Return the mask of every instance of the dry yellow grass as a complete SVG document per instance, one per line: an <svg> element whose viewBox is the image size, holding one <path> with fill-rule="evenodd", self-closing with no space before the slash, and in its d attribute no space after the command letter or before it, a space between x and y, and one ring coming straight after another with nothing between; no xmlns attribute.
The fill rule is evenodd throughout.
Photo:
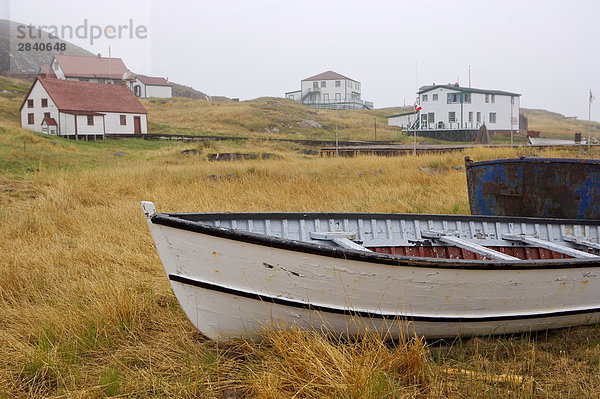
<svg viewBox="0 0 600 399"><path fill-rule="evenodd" d="M243 152L266 151L283 155L281 160L210 163L201 156L183 156L179 153L191 145L179 144L140 147L124 141L120 144L129 146L125 157L112 157L116 143L76 143L60 140L53 146L48 139L5 125L0 140L6 171L0 178L0 397L250 397L269 398L302 397L374 398L385 397L530 397L529 390L444 374L447 367L464 368L483 373L533 376L538 383L536 392L551 396L600 395L598 375L600 332L595 327L549 333L538 337L478 338L463 342L433 343L409 339L387 344L375 335L352 341L289 329L267 329L263 343L235 341L219 345L206 339L190 325L173 295L139 207L139 200L152 200L160 211L331 211L469 213L464 171L451 168L463 165L463 153L417 157L329 159L308 158L281 147L261 147L251 143ZM477 149L468 153L474 160L527 154L530 150L501 150ZM222 142L211 148L196 147L206 152L215 150L240 150ZM418 167L435 168L435 173L425 172ZM556 152L544 155L568 155Z"/></svg>
<svg viewBox="0 0 600 399"><path fill-rule="evenodd" d="M560 138L573 139L576 132L581 132L583 137L587 137L589 128L591 136L597 139L600 138L600 123L595 121L589 122L586 120L581 120L572 118L568 118L561 114L544 110L534 109L523 109L522 111L529 121L529 130L537 130L541 132L539 137L552 138Z"/></svg>

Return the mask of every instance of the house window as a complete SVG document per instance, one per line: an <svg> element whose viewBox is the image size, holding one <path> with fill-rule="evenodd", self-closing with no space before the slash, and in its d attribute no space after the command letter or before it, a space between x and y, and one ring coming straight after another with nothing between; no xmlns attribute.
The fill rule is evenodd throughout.
<svg viewBox="0 0 600 399"><path fill-rule="evenodd" d="M422 94L422 101L424 102L428 101L428 95L424 94L423 96Z"/></svg>
<svg viewBox="0 0 600 399"><path fill-rule="evenodd" d="M467 93L463 94L464 103L469 103L470 105L471 101L471 95L470 93Z"/></svg>
<svg viewBox="0 0 600 399"><path fill-rule="evenodd" d="M476 120L478 124L481 123L481 112L477 112L476 116Z"/></svg>
<svg viewBox="0 0 600 399"><path fill-rule="evenodd" d="M324 102L329 102L329 95L328 93L324 93Z"/></svg>
<svg viewBox="0 0 600 399"><path fill-rule="evenodd" d="M28 113L28 124L32 125L33 123L34 125L34 113Z"/></svg>
<svg viewBox="0 0 600 399"><path fill-rule="evenodd" d="M321 87L324 88L326 87L326 81L321 81Z"/></svg>
<svg viewBox="0 0 600 399"><path fill-rule="evenodd" d="M485 102L488 103L489 103L489 94L485 94Z"/></svg>
<svg viewBox="0 0 600 399"><path fill-rule="evenodd" d="M45 112L44 115L44 119L49 118L51 118L50 112Z"/></svg>
<svg viewBox="0 0 600 399"><path fill-rule="evenodd" d="M41 101L41 106L44 107L48 107L48 99L46 98L42 98Z"/></svg>
<svg viewBox="0 0 600 399"><path fill-rule="evenodd" d="M316 81L314 82L313 83L313 87L314 89L318 89L319 85L320 84Z"/></svg>
<svg viewBox="0 0 600 399"><path fill-rule="evenodd" d="M341 87L341 83L338 79L338 81L335 81L335 87Z"/></svg>
<svg viewBox="0 0 600 399"><path fill-rule="evenodd" d="M469 111L468 116L468 122L471 123L473 122L473 112L471 111Z"/></svg>
<svg viewBox="0 0 600 399"><path fill-rule="evenodd" d="M438 101L438 94L432 94L432 101Z"/></svg>
<svg viewBox="0 0 600 399"><path fill-rule="evenodd" d="M435 120L434 113L428 113L428 123L435 123Z"/></svg>
<svg viewBox="0 0 600 399"><path fill-rule="evenodd" d="M514 104L514 96L511 96L511 104Z"/></svg>
<svg viewBox="0 0 600 399"><path fill-rule="evenodd" d="M120 125L126 125L126 115L120 115Z"/></svg>
<svg viewBox="0 0 600 399"><path fill-rule="evenodd" d="M494 112L490 112L489 117L489 122L492 123L496 123L496 113Z"/></svg>
<svg viewBox="0 0 600 399"><path fill-rule="evenodd" d="M294 99L294 95L291 94L289 95L288 96L289 99Z"/></svg>
<svg viewBox="0 0 600 399"><path fill-rule="evenodd" d="M448 93L447 96L447 102L448 104L455 103L459 103L460 101L460 93Z"/></svg>
<svg viewBox="0 0 600 399"><path fill-rule="evenodd" d="M27 107L29 108L33 108L34 106L34 100L32 99L28 99L27 102Z"/></svg>
<svg viewBox="0 0 600 399"><path fill-rule="evenodd" d="M336 102L342 101L341 100L341 93L335 93L335 98Z"/></svg>
<svg viewBox="0 0 600 399"><path fill-rule="evenodd" d="M451 123L456 121L456 116L455 112L451 111L450 113L449 111L449 122Z"/></svg>
<svg viewBox="0 0 600 399"><path fill-rule="evenodd" d="M360 90L360 83L357 82L357 89Z"/></svg>
<svg viewBox="0 0 600 399"><path fill-rule="evenodd" d="M491 103L495 103L495 96L493 93L491 96Z"/></svg>
<svg viewBox="0 0 600 399"><path fill-rule="evenodd" d="M87 115L87 125L89 126L93 126L94 124L94 116L92 115Z"/></svg>

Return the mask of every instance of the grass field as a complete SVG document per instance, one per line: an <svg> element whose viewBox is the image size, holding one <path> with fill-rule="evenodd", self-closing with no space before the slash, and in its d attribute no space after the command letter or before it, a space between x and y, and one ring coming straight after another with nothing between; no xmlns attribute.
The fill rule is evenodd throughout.
<svg viewBox="0 0 600 399"><path fill-rule="evenodd" d="M439 342L409 339L386 343L374 336L358 340L345 340L292 329L266 331L263 342L234 340L221 345L206 339L188 321L171 291L139 206L139 200L152 200L160 211L319 211L469 213L464 172L453 167L463 166L465 154L476 160L532 154L531 149L476 149L466 153L404 157L319 158L304 155L286 145L269 143L234 144L225 142L197 144L151 142L132 139L87 143L39 135L16 128L13 122L0 122L0 267L0 397L192 397L225 398L248 397L270 398L533 397L600 397L600 327L586 327L504 337L488 337ZM282 159L262 161L207 162L206 154L218 151L268 152L280 155ZM553 152L535 153L550 156L588 156L584 153ZM502 373L526 378L507 381L498 375ZM184 149L198 149L200 155L182 156ZM428 173L418 167L434 168L437 173Z"/></svg>

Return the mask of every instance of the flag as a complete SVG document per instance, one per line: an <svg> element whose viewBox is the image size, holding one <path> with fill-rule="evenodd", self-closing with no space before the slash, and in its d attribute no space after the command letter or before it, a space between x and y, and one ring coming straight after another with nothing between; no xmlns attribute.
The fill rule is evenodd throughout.
<svg viewBox="0 0 600 399"><path fill-rule="evenodd" d="M590 94L589 99L590 105L595 99L595 95L594 97L592 93L590 89Z"/></svg>
<svg viewBox="0 0 600 399"><path fill-rule="evenodd" d="M422 108L420 105L416 104L415 105L415 112L419 112Z"/></svg>

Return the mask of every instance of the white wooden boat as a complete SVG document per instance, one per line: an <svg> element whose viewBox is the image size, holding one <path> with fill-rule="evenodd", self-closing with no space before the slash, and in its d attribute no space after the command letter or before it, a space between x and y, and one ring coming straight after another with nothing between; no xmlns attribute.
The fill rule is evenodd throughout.
<svg viewBox="0 0 600 399"><path fill-rule="evenodd" d="M152 202L142 202L142 207L159 254L175 294L189 319L204 335L216 340L243 337L254 338L273 322L352 335L374 330L395 336L408 333L433 338L513 333L598 323L600 314L600 220L578 220L446 215L319 213L157 213Z"/></svg>

